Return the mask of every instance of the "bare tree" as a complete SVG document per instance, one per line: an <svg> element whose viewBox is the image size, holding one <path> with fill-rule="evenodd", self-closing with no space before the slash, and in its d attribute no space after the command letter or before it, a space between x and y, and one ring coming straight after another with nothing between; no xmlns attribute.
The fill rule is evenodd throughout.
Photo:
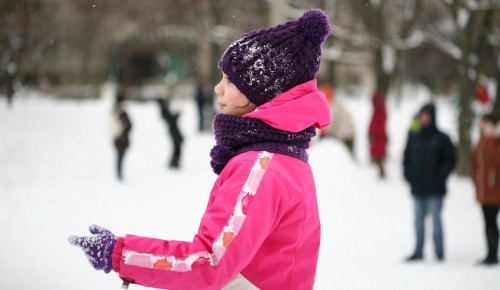
<svg viewBox="0 0 500 290"><path fill-rule="evenodd" d="M374 72L376 79L376 89L385 92L389 90L393 78L402 68L401 64L405 61L406 50L426 43L431 45L439 50L452 60L458 74L458 91L460 103L459 123L459 160L457 173L461 175L469 174L469 168L471 142L470 133L474 116L471 105L476 93L475 89L479 73L485 74L499 82L499 48L500 42L499 19L500 0L447 0L435 1L431 0L411 1L385 0L350 0L353 10L359 13L359 20L365 25L360 33L345 33L341 39L372 50ZM500 103L498 96L494 108L500 111Z"/></svg>
<svg viewBox="0 0 500 290"><path fill-rule="evenodd" d="M358 32L354 38L351 34L347 40L351 39L358 46L362 46L370 50L372 55L374 73L376 80L376 90L386 93L390 90L391 81L395 74L404 51L421 43L420 39L413 34L417 33L414 27L421 8L421 1L375 0L368 1L362 0L352 0L350 3L354 11L357 11L358 20L364 24L363 31L360 35Z"/></svg>
<svg viewBox="0 0 500 290"><path fill-rule="evenodd" d="M5 0L0 3L0 18L2 31L0 38L0 84L4 89L9 105L11 105L14 92L14 83L19 75L21 67L21 62L24 54L27 48L28 36L30 21L30 17L32 1L24 0Z"/></svg>
<svg viewBox="0 0 500 290"><path fill-rule="evenodd" d="M486 72L492 79L496 80L496 88L495 99L492 111L496 114L500 114L500 8L495 9L489 9L484 18L484 33L481 34L481 41L479 55L478 70L481 72Z"/></svg>
<svg viewBox="0 0 500 290"><path fill-rule="evenodd" d="M422 17L421 27L429 42L454 60L459 76L459 87L458 91L460 107L458 119L458 132L459 138L457 175L470 175L471 131L474 116L471 106L476 94L476 88L478 72L486 72L487 65L493 59L498 60L498 48L499 44L497 20L500 1L480 0L443 0L439 2L427 1L427 5L440 5L447 13L447 17L431 20ZM496 83L500 80L496 72ZM491 52L496 51L496 57Z"/></svg>

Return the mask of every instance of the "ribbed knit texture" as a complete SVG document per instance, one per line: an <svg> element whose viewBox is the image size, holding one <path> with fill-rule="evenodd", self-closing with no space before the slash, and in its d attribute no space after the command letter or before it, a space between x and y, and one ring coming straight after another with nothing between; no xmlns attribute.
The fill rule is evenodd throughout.
<svg viewBox="0 0 500 290"><path fill-rule="evenodd" d="M306 161L308 160L308 155L306 151L312 138L316 135L316 130L312 126L302 131L296 133L280 130L272 127L260 120L256 119L229 115L219 114L214 118L213 125L213 130L215 135L216 143L210 153L212 170L219 175L227 163L230 159L239 154L250 151L267 151L273 153L278 153L290 156Z"/></svg>
<svg viewBox="0 0 500 290"><path fill-rule="evenodd" d="M219 67L236 86L250 101L258 106L267 102L279 94L288 90L295 86L315 78L320 66L321 52L321 46L331 31L328 18L321 10L314 9L306 12L298 20L290 21L274 27L251 31L241 36L227 48L219 61Z"/></svg>

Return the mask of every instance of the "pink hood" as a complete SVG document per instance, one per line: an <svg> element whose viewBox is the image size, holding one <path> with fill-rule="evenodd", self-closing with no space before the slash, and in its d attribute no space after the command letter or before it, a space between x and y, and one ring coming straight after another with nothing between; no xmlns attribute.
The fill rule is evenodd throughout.
<svg viewBox="0 0 500 290"><path fill-rule="evenodd" d="M265 122L269 125L277 129L292 132L299 132L311 126L321 129L329 125L331 121L330 110L328 103L324 94L317 89L317 81L314 79L297 86L277 96L270 101L260 106L254 111L244 115L246 117L259 119Z"/></svg>

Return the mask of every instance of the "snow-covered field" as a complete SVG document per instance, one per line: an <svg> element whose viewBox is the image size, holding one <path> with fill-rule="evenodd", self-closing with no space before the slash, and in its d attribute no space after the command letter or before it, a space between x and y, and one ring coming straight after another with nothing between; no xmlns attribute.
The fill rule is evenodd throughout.
<svg viewBox="0 0 500 290"><path fill-rule="evenodd" d="M94 222L110 229L117 235L130 233L167 239L190 240L197 229L211 186L216 177L211 171L208 153L214 142L212 133L197 134L195 108L191 101L181 102L182 110L181 125L186 139L180 172L167 169L170 147L165 125L161 119L156 103L131 103L128 108L133 122L132 145L125 158L124 183L116 181L114 173L115 157L109 134L110 92L107 88L100 99L87 101L57 100L26 92L19 95L11 109L0 98L0 289L13 290L42 289L120 289L121 282L116 273L106 275L91 268L80 249L68 245L67 238L70 234L86 235L88 226ZM376 177L376 169L368 163L366 132L371 112L369 99L340 97L353 116L357 128L356 161L352 160L339 142L331 139L315 139L310 150L310 160L316 177L322 222L322 242L315 289L465 289L500 289L500 267L482 267L474 264L486 254L481 215L470 180L452 175L443 213L446 251L446 261L440 264L434 260L430 234L426 244L426 261L410 265L401 261L414 250L412 202L407 185L402 181L401 158L410 118L427 99L425 93L398 104L388 103L390 144L387 165L388 179L381 181ZM451 102L439 101L438 106L438 125L456 140L456 112ZM132 289L144 289L133 284Z"/></svg>

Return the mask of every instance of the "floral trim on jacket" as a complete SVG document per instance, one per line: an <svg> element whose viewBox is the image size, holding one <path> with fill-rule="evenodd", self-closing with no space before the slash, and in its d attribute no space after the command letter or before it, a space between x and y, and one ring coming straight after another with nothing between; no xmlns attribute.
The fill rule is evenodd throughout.
<svg viewBox="0 0 500 290"><path fill-rule="evenodd" d="M162 256L126 250L122 252L122 257L126 265L134 266L151 269L167 270L178 272L186 272L208 263L212 266L216 266L223 257L227 249L232 242L238 235L245 221L248 208L257 192L261 181L273 157L272 153L263 151L259 153L256 162L252 167L249 175L238 197L232 214L216 240L212 243L211 251L201 251L182 258L178 258L174 256Z"/></svg>

